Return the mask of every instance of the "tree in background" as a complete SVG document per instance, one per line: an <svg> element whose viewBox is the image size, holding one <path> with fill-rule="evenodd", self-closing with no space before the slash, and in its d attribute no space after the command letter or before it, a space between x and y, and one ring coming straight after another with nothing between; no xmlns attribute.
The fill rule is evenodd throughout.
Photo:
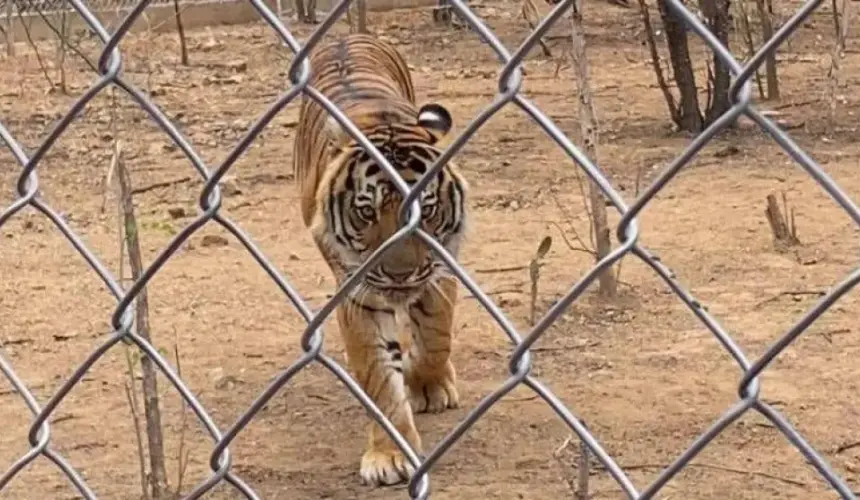
<svg viewBox="0 0 860 500"><path fill-rule="evenodd" d="M723 115L730 107L728 92L731 80L728 68L714 53L712 61L708 65L707 99L703 114L699 99L694 68L690 53L687 35L688 30L684 22L669 10L666 0L656 0L664 30L671 68L678 95L677 103L662 72L659 53L648 7L645 0L639 0L639 4L653 66L659 85L666 99L671 118L677 127L681 130L693 133L701 131ZM708 27L717 39L728 48L730 46L729 33L731 18L729 14L730 0L699 0L699 8Z"/></svg>

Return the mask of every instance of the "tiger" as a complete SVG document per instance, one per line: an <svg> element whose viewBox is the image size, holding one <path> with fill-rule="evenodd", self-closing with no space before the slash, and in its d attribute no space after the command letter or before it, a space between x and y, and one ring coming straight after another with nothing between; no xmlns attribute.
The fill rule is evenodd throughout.
<svg viewBox="0 0 860 500"><path fill-rule="evenodd" d="M393 246L378 264L370 269L336 309L336 319L344 343L347 368L359 385L418 454L422 453L422 441L414 420L414 413L436 413L459 407L456 370L451 360L454 313L458 298L458 282L444 263L414 232ZM398 217L402 196L387 173L323 107L305 94L302 98L293 149L294 176L299 188L302 220L340 287L377 248L402 227ZM442 146L454 126L451 114L443 105L432 102L417 106L411 73L402 55L392 46L368 34L350 34L311 50L309 84L336 105L375 146L411 187L442 154ZM467 196L469 187L458 166L449 160L420 194L420 227L457 259L468 225ZM365 485L380 486L402 483L413 476L416 469L374 419L368 432L368 441L360 462L360 478ZM409 334L400 335L401 325Z"/></svg>

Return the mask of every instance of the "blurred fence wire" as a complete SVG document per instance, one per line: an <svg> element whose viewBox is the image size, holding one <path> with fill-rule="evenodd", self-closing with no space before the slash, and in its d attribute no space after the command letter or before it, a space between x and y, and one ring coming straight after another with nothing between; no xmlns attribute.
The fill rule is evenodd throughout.
<svg viewBox="0 0 860 500"><path fill-rule="evenodd" d="M28 437L30 450L0 475L0 494L11 480L41 455L58 466L84 498L98 498L80 473L51 446L50 419L61 402L99 358L122 341L131 342L150 357L208 430L214 445L210 460L211 474L184 497L197 500L221 482L228 482L244 498L255 499L260 496L233 471L229 445L270 399L288 380L311 363L320 363L333 373L397 442L417 470L407 489L410 498L429 498L431 469L453 444L503 396L521 384L545 401L584 443L629 498L651 499L728 426L750 410L760 413L780 431L844 500L857 498L846 483L778 410L760 398L759 377L772 361L836 301L860 280L860 269L852 272L826 294L758 359L750 359L707 309L676 281L671 270L639 243L636 216L719 131L744 115L760 126L860 225L860 210L835 182L792 139L750 103L750 79L757 68L823 1L809 0L745 64L741 64L680 0L665 0L671 14L679 17L730 68L734 78L730 93L732 108L695 138L630 205L622 198L605 176L537 106L519 92L523 82L522 61L543 34L570 10L572 0L562 0L516 50L510 51L462 0L448 0L455 11L492 49L501 61L497 93L493 102L467 125L425 176L430 177L463 146L484 123L504 106L518 106L595 182L622 216L617 231L619 246L571 287L529 331L520 333L459 264L426 234L421 234L499 324L512 343L508 380L478 403L439 443L420 459L348 373L324 352L321 325L355 281L351 280L320 310L314 311L237 224L219 212L222 200L219 183L240 155L280 110L303 94L320 103L355 132L345 115L308 83L311 70L307 56L333 24L344 16L351 0L340 0L303 46L263 0L248 0L295 56L289 72L290 88L250 127L226 159L216 166L207 166L162 110L120 75L123 55L117 46L150 1L114 0L132 8L122 23L110 34L94 14L97 5L75 0L38 2L42 9L69 8L79 14L103 45L97 78L34 151L27 151L0 121L0 136L21 167L14 202L0 211L0 228L27 206L37 209L57 227L103 282L117 302L111 321L114 332L79 365L47 402L38 402L0 350L0 369L34 415ZM737 401L650 483L640 489L561 400L531 374L530 348L595 279L599 272L630 254L642 260L658 274L731 355L741 370ZM177 250L195 232L208 223L220 224L233 234L269 274L308 323L300 342L304 352L259 395L246 412L228 429L219 429L205 408L156 349L132 330L132 302ZM117 280L54 208L39 196L39 163L87 103L111 85L128 94L163 130L184 153L205 184L199 197L200 215L178 233L127 291ZM406 238L410 231L422 232L414 224L406 223L409 229L391 238ZM32 9L36 2L14 2L24 10ZM397 175L389 163L383 162L384 169ZM5 13L6 1L0 1L0 14ZM375 148L363 137L364 148Z"/></svg>

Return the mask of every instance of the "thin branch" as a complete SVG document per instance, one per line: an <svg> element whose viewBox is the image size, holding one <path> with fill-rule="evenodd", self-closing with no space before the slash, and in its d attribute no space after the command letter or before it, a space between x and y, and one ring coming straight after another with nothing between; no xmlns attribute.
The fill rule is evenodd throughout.
<svg viewBox="0 0 860 500"><path fill-rule="evenodd" d="M147 487L147 478L145 453L142 436L142 429L139 414L139 404L136 397L136 392L132 389L134 381L134 366L131 355L131 350L126 345L126 356L129 378L124 385L127 399L131 411L135 432L139 462L140 483L142 490L142 498L146 500L150 499L149 491Z"/></svg>
<svg viewBox="0 0 860 500"><path fill-rule="evenodd" d="M576 246L568 239L566 234L563 228L557 222L551 221L548 223L552 225L558 229L563 240L568 248L573 251L582 252L587 254L593 256L597 253L593 250L586 248L583 241L576 231L572 231L575 239L583 246Z"/></svg>
<svg viewBox="0 0 860 500"><path fill-rule="evenodd" d="M50 86L51 90L55 89L55 84L51 78L37 45L32 36L30 29L30 25L24 20L24 15L19 9L17 12L19 20L24 30L28 43L33 50L37 60L39 67Z"/></svg>
<svg viewBox="0 0 860 500"><path fill-rule="evenodd" d="M797 296L806 295L810 296L821 297L827 293L825 291L817 290L800 290L798 291L784 291L777 294L773 296L763 300L755 304L752 308L756 309L764 305L775 301L784 296Z"/></svg>
<svg viewBox="0 0 860 500"><path fill-rule="evenodd" d="M181 63L185 66L189 66L189 61L187 45L180 7L179 0L173 0L174 11L176 20L176 24L180 45Z"/></svg>
<svg viewBox="0 0 860 500"><path fill-rule="evenodd" d="M793 479L779 476L764 472L746 469L740 469L712 464L694 462L686 464L686 468L696 468L714 470L742 475L760 477L769 479L800 487L809 487L808 483ZM666 464L635 464L631 465L622 465L620 466L624 471L651 469L665 469L670 465ZM606 470L604 466L599 465L594 468L602 471Z"/></svg>
<svg viewBox="0 0 860 500"><path fill-rule="evenodd" d="M586 244L571 223L571 232L574 238L581 246L577 247L569 243L565 236L565 231L557 223L550 221L549 223L554 225L562 232L562 236L569 248L576 251L583 251L593 256L597 253L594 249L594 238L593 225L589 223L591 241L591 245ZM574 170L582 198L583 206L589 220L592 221L592 214L591 209L586 201L586 194L583 181L577 169ZM558 198L552 192L551 196L558 209L562 214L563 218L568 221L573 220L573 215L563 206Z"/></svg>
<svg viewBox="0 0 860 500"><path fill-rule="evenodd" d="M168 488L164 455L164 443L156 375L156 369L152 360L144 354L141 358L143 401L143 408L146 424L150 470L149 484L154 500L165 499ZM134 206L130 173L124 163L120 143L117 136L116 97L115 89L111 89L112 105L112 114L111 125L113 129L114 145L114 154L117 158L116 163L116 170L119 187L119 203L121 210L122 231L130 265L132 278L136 282L141 278L144 269L139 238L139 231ZM136 334L151 344L147 290L144 286L135 299L135 314L134 323Z"/></svg>
<svg viewBox="0 0 860 500"><path fill-rule="evenodd" d="M181 497L182 489L186 472L188 467L190 450L186 449L185 443L187 428L188 413L187 408L187 403L180 393L181 418L178 451L178 463L176 493L176 497ZM179 352L178 339L176 339L174 345L174 354L176 366L177 376L182 379L181 357Z"/></svg>
<svg viewBox="0 0 860 500"><path fill-rule="evenodd" d="M638 0L643 23L645 28L646 38L650 54L652 67L654 72L660 89L663 94L673 122L680 123L681 116L673 95L669 88L660 65L660 57L655 38L654 30L651 23L649 10L645 0Z"/></svg>
<svg viewBox="0 0 860 500"><path fill-rule="evenodd" d="M747 58L752 58L756 52L751 30L749 13L746 8L746 0L741 0L735 3L739 11L739 20L742 38L746 45L747 53ZM765 100L766 96L759 68L756 68L754 73L760 98Z"/></svg>
<svg viewBox="0 0 860 500"><path fill-rule="evenodd" d="M590 496L589 491L590 462L589 457L590 451L587 445L584 441L580 441L578 467L578 476L576 496L577 500L588 500ZM585 426L584 421L582 426Z"/></svg>
<svg viewBox="0 0 860 500"><path fill-rule="evenodd" d="M854 441L856 442L847 443L839 446L835 449L835 453L838 454L842 453L849 450L860 447L860 441Z"/></svg>
<svg viewBox="0 0 860 500"><path fill-rule="evenodd" d="M99 72L98 68L95 63L76 46L70 43L67 36L59 30L50 21L43 11L38 6L35 9L40 18L48 27L51 31L55 33L58 38L63 45L74 52L77 55L95 72Z"/></svg>
<svg viewBox="0 0 860 500"><path fill-rule="evenodd" d="M525 270L530 267L527 265L519 265L517 266L512 266L491 268L475 269L473 272L477 274L490 274L510 272Z"/></svg>
<svg viewBox="0 0 860 500"><path fill-rule="evenodd" d="M13 23L14 3L12 0L6 0L5 11L5 15L6 27L2 29L4 39L6 46L6 52L8 57L15 57L15 44L14 33L12 23Z"/></svg>
<svg viewBox="0 0 860 500"><path fill-rule="evenodd" d="M191 181L193 179L189 176L184 177L168 181L159 182L146 186L134 188L132 190L132 194L140 194L148 192L154 190L158 189L186 183Z"/></svg>

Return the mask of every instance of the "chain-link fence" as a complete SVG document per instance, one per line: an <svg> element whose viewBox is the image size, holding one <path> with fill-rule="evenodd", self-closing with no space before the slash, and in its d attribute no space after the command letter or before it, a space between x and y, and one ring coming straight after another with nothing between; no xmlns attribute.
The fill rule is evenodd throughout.
<svg viewBox="0 0 860 500"><path fill-rule="evenodd" d="M184 498L196 499L225 481L248 499L259 497L233 470L229 446L282 386L311 363L320 363L338 378L396 442L417 471L407 487L411 498L429 498L431 469L454 443L505 395L521 384L531 389L571 428L630 498L651 498L725 429L750 410L760 413L777 427L842 498L855 499L856 494L797 430L771 405L759 398L759 375L822 314L860 280L860 270L854 271L827 294L757 360L750 360L734 340L690 293L680 286L671 271L638 242L639 231L635 217L716 134L744 114L761 127L860 225L860 210L833 181L791 138L750 104L750 79L757 67L821 4L821 0L810 0L743 66L679 0L666 0L672 14L681 18L730 68L735 78L730 93L732 108L699 135L629 206L602 173L534 103L519 93L523 80L522 61L541 36L570 9L572 0L561 1L517 49L511 52L462 0L449 0L455 10L493 49L502 63L496 97L456 138L410 193L403 182L398 183L410 207L429 179L503 106L514 105L525 111L589 176L622 215L617 232L620 245L582 277L528 332L519 332L480 287L438 242L418 228L417 218L412 218L355 273L320 310L314 312L237 224L220 213L222 198L219 183L237 159L280 110L303 94L325 107L390 175L398 175L388 161L326 97L307 84L312 70L307 55L348 8L350 0L341 0L303 46L262 0L249 1L295 56L289 72L290 88L248 130L222 164L210 169L160 108L120 75L123 60L118 45L150 2L139 1L115 32L110 34L81 0L68 1L104 44L98 66L101 76L71 107L34 152L28 152L0 121L0 137L23 168L17 184L17 199L0 213L0 228L27 206L37 209L57 227L110 290L117 302L111 321L114 332L96 351L91 353L44 405L39 403L0 351L0 369L35 416L28 434L30 449L0 476L0 491L40 455L56 464L85 498L98 498L79 472L52 447L49 420L61 402L103 355L124 340L133 343L151 358L204 425L215 444L210 459L211 474ZM605 268L632 253L653 269L720 342L742 369L737 402L729 408L649 485L640 489L569 409L549 389L531 374L530 348ZM397 239L406 237L413 232L433 249L504 330L514 346L509 363L510 378L476 405L427 455L420 458L344 368L324 352L322 324L366 272ZM278 376L231 427L221 430L161 354L132 330L132 304L141 291L190 236L211 221L222 226L239 239L308 323L300 340L304 354ZM198 200L202 213L175 236L127 292L59 214L39 196L38 165L88 101L112 85L127 93L174 141L206 182Z"/></svg>

